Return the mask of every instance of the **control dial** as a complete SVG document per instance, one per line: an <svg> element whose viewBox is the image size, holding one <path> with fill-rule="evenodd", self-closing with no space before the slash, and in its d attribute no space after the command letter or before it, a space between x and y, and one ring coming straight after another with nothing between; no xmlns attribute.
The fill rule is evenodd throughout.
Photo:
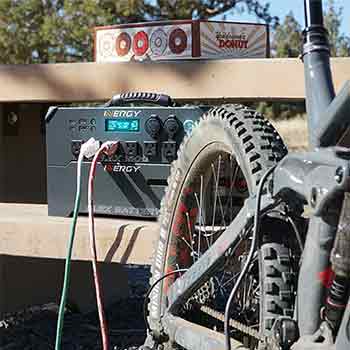
<svg viewBox="0 0 350 350"><path fill-rule="evenodd" d="M164 124L164 126L170 138L172 139L179 130L180 128L180 124L178 120L175 116L171 115L166 120Z"/></svg>
<svg viewBox="0 0 350 350"><path fill-rule="evenodd" d="M154 115L150 115L152 116L146 121L145 126L146 132L153 138L157 138L160 132L162 125L161 121L158 116Z"/></svg>

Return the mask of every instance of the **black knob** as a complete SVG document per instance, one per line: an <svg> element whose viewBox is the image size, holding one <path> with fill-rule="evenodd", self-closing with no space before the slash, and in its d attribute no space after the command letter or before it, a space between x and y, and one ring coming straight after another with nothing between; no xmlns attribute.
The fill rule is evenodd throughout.
<svg viewBox="0 0 350 350"><path fill-rule="evenodd" d="M145 126L146 131L152 138L156 138L159 134L162 126L161 121L158 116L154 115L153 115L146 121Z"/></svg>
<svg viewBox="0 0 350 350"><path fill-rule="evenodd" d="M170 138L173 138L180 128L180 124L176 117L174 116L169 116L166 120L164 124L164 126Z"/></svg>

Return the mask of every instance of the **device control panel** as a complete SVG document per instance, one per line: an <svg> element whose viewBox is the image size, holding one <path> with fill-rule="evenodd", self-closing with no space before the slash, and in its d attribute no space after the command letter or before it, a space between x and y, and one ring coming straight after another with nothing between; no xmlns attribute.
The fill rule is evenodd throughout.
<svg viewBox="0 0 350 350"><path fill-rule="evenodd" d="M177 108L170 113L169 108L164 108L163 112L160 107L155 110L144 108L136 110L117 108L119 109L96 110L93 112L86 109L68 109L61 108L57 110L62 120L58 121L59 127L66 135L70 137L71 155L71 160L76 160L79 154L81 144L91 137L95 137L99 141L103 142L107 140L120 140L120 146L115 154L109 158L104 159L104 161L133 162L160 163L170 163L175 159L178 147L183 138L186 133L190 133L195 121L203 114L203 110L193 109L190 111L186 108ZM62 124L64 118L67 125ZM61 135L63 134L56 134L57 139ZM57 154L57 158L63 154Z"/></svg>
<svg viewBox="0 0 350 350"><path fill-rule="evenodd" d="M205 112L209 108L201 107L189 107L83 107L74 108L62 107L51 107L46 117L47 133L48 195L49 215L68 216L72 213L72 205L75 188L75 169L81 145L91 137L101 142L117 139L120 143L115 153L102 159L97 170L100 174L96 175L96 213L130 216L156 217L159 211L160 203L170 171L170 163L176 159L178 148L185 135L190 133L195 123ZM83 201L80 212L87 212L87 208ZM91 159L85 159L84 167L88 168ZM87 169L83 175L87 178Z"/></svg>

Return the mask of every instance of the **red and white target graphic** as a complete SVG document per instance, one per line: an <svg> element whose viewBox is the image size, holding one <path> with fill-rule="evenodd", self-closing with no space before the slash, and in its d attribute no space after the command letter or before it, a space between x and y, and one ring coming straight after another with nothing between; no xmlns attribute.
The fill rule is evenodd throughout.
<svg viewBox="0 0 350 350"><path fill-rule="evenodd" d="M177 55L182 53L186 50L187 46L188 38L187 40L187 35L184 30L180 28L177 28L171 32L169 38L169 47L172 53L177 54Z"/></svg>
<svg viewBox="0 0 350 350"><path fill-rule="evenodd" d="M114 35L110 33L104 33L99 42L99 52L101 52L103 57L108 57L113 55L114 43Z"/></svg>
<svg viewBox="0 0 350 350"><path fill-rule="evenodd" d="M133 38L133 50L136 56L140 56L144 55L147 51L149 47L148 36L146 32L144 31L138 31Z"/></svg>
<svg viewBox="0 0 350 350"><path fill-rule="evenodd" d="M161 29L156 29L152 34L150 38L150 48L152 52L155 56L161 56L165 51L167 47L167 36L165 32Z"/></svg>
<svg viewBox="0 0 350 350"><path fill-rule="evenodd" d="M118 56L124 56L128 54L130 50L131 44L131 38L128 33L124 32L121 32L117 37L115 41L115 48Z"/></svg>

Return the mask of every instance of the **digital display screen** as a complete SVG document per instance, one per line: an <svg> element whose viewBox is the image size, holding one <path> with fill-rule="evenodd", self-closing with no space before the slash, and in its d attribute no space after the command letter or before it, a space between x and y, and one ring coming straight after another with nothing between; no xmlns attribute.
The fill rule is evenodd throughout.
<svg viewBox="0 0 350 350"><path fill-rule="evenodd" d="M138 119L126 118L120 118L116 119L106 119L105 122L105 130L111 132L139 132L140 128L140 120Z"/></svg>

